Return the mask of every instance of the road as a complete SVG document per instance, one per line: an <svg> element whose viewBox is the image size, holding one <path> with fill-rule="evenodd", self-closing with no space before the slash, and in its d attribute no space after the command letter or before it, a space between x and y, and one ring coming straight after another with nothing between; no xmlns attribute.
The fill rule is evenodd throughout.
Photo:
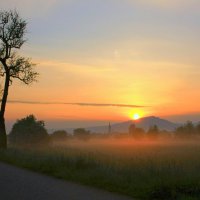
<svg viewBox="0 0 200 200"><path fill-rule="evenodd" d="M122 196L101 190L93 188L86 186L84 186L69 182L60 180L26 170L2 163L0 163L0 199L3 200L131 200L131 198Z"/></svg>

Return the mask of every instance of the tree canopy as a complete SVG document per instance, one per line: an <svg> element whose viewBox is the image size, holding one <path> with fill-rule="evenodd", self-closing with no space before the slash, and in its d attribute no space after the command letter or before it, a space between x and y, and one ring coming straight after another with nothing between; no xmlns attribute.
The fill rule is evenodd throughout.
<svg viewBox="0 0 200 200"><path fill-rule="evenodd" d="M16 122L13 126L11 131L9 135L10 142L13 144L25 144L23 145L29 144L27 145L36 144L40 144L48 141L48 134L46 128L45 130L45 125L43 121L38 121L34 115L30 115L26 117L16 121Z"/></svg>

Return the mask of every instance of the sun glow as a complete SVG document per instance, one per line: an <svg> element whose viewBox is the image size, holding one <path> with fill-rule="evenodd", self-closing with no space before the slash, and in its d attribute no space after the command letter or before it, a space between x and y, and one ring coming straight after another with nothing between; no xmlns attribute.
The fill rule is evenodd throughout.
<svg viewBox="0 0 200 200"><path fill-rule="evenodd" d="M133 120L137 120L140 119L140 115L137 113L136 112L133 116Z"/></svg>
<svg viewBox="0 0 200 200"><path fill-rule="evenodd" d="M133 110L129 110L128 115L129 115L129 119L134 120L138 120L149 114L149 113L142 111L144 110L135 109Z"/></svg>

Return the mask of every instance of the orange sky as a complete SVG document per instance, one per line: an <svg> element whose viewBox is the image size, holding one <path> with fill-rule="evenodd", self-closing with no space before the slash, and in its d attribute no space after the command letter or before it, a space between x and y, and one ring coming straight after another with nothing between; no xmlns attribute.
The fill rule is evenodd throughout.
<svg viewBox="0 0 200 200"><path fill-rule="evenodd" d="M189 1L159 1L155 0L147 1L129 0L123 1L92 1L86 0L80 1L46 0L41 2L30 0L23 4L14 0L4 1L0 3L2 8L9 9L11 5L18 9L22 16L28 20L28 41L22 50L22 54L32 58L37 65L37 69L40 74L38 81L30 86L25 86L15 81L9 92L9 100L40 102L88 103L105 104L127 104L144 106L140 108L104 106L86 106L55 104L23 104L9 103L6 112L7 119L17 119L32 113L41 119L70 120L108 120L120 121L130 119L134 113L138 113L142 116L154 115L164 117L176 115L189 115L200 113L200 94L199 90L200 80L199 40L200 27L199 23L200 17L200 2L195 0ZM42 6L36 6L36 3L46 5L45 10ZM33 14L37 9L38 15Z"/></svg>

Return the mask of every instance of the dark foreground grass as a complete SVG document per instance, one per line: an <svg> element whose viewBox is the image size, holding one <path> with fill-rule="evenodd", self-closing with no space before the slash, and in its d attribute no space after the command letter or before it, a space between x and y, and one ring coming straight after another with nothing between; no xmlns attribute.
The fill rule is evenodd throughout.
<svg viewBox="0 0 200 200"><path fill-rule="evenodd" d="M141 199L172 199L191 200L200 199L200 143L182 143L161 142L151 143L147 142L117 141L103 142L91 141L87 143L81 142L72 142L58 146L34 149L10 148L7 151L0 150L0 160L17 166L29 169L59 178L68 180L105 189L114 192L127 195Z"/></svg>

